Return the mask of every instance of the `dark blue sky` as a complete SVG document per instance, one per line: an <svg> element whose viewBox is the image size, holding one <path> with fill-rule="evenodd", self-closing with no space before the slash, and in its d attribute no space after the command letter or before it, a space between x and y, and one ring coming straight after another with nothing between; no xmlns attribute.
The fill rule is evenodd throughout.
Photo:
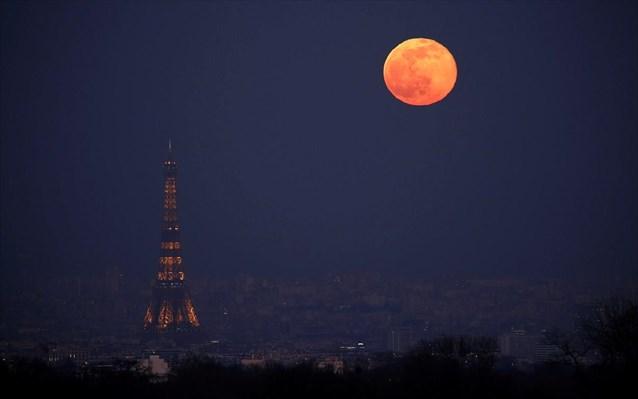
<svg viewBox="0 0 638 399"><path fill-rule="evenodd" d="M0 85L2 266L45 271L95 270L114 265L151 278L158 259L162 185L161 165L168 138L172 136L180 168L179 195L186 265L194 277L247 272L296 274L366 269L425 275L453 272L492 276L636 276L638 263L638 23L638 8L630 2L464 2L431 3L295 3L49 2L3 2L0 6ZM395 100L384 87L381 68L388 52L398 43L410 37L431 37L443 43L455 55L459 70L457 85L447 99L430 107L409 107Z"/></svg>

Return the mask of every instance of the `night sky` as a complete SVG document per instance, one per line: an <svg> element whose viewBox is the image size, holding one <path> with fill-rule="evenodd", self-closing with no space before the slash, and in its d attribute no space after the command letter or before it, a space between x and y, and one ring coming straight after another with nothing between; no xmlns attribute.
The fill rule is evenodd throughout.
<svg viewBox="0 0 638 399"><path fill-rule="evenodd" d="M153 278L159 252L163 161L171 137L179 167L178 194L186 267L193 279L243 273L297 275L367 270L424 276L452 273L494 277L552 276L635 277L638 273L638 7L630 2L575 2L297 3L48 2L1 2L0 11L1 253L4 278L13 276L16 270L39 271L47 275L117 266L135 275ZM396 100L385 87L381 70L387 53L398 43L412 37L430 37L444 44L455 56L459 72L455 88L445 100L428 107L410 107Z"/></svg>

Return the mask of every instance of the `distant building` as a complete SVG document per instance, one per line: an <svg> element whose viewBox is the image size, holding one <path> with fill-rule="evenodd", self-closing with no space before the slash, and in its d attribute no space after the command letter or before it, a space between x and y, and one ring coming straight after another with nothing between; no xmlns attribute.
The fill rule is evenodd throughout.
<svg viewBox="0 0 638 399"><path fill-rule="evenodd" d="M336 374L343 374L344 370L344 362L339 357L335 356L328 356L318 362L317 363L316 368L322 370L329 370Z"/></svg>
<svg viewBox="0 0 638 399"><path fill-rule="evenodd" d="M48 348L47 353L47 361L54 365L66 362L70 362L76 364L80 364L86 362L90 359L90 351L87 349L74 346L61 346L53 345Z"/></svg>
<svg viewBox="0 0 638 399"><path fill-rule="evenodd" d="M266 363L265 359L262 357L257 357L253 355L249 358L244 358L240 360L240 364L245 367L265 367Z"/></svg>
<svg viewBox="0 0 638 399"><path fill-rule="evenodd" d="M500 355L504 357L510 357L520 361L532 363L549 361L555 359L559 352L558 346L554 345L546 344L543 335L539 334L529 334L524 330L513 330L509 333L498 336L498 344Z"/></svg>
<svg viewBox="0 0 638 399"><path fill-rule="evenodd" d="M499 351L502 356L526 360L530 362L534 360L537 342L540 340L540 337L535 335L530 335L524 330L512 330L510 333L502 335L498 337L498 345Z"/></svg>
<svg viewBox="0 0 638 399"><path fill-rule="evenodd" d="M534 360L537 362L543 362L554 361L560 356L561 352L558 346L539 342L536 347Z"/></svg>
<svg viewBox="0 0 638 399"><path fill-rule="evenodd" d="M415 342L414 334L412 328L408 327L397 327L390 330L388 334L388 345L387 349L394 353L403 353L411 350Z"/></svg>
<svg viewBox="0 0 638 399"><path fill-rule="evenodd" d="M170 372L170 368L166 360L162 359L159 355L151 355L147 358L141 360L139 365L141 369L148 371L151 375L159 377L164 377Z"/></svg>

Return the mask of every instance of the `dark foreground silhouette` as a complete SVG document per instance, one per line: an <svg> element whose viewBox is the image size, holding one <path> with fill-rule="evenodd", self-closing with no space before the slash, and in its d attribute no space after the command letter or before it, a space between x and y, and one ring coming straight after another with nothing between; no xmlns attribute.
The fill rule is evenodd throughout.
<svg viewBox="0 0 638 399"><path fill-rule="evenodd" d="M489 359L481 358L470 364L457 358L419 350L404 358L391 361L382 367L367 371L356 368L341 375L317 369L308 364L287 368L275 365L263 368L223 367L211 361L194 359L185 362L164 381L156 381L141 373L130 371L92 371L88 373L69 373L59 369L53 369L40 362L26 361L3 362L0 372L0 379L6 392L16 392L16 395L55 394L62 397L129 398L153 397L158 398L335 398L411 398L418 397L441 398L473 397L506 398L584 398L621 397L624 392L631 392L630 378L637 376L636 368L629 365L600 365L585 367L557 363L541 365L529 372L509 371L497 371Z"/></svg>

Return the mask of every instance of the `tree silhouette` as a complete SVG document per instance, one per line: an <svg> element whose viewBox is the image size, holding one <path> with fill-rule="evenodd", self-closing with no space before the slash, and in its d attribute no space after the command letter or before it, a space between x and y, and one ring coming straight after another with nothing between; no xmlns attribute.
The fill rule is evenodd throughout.
<svg viewBox="0 0 638 399"><path fill-rule="evenodd" d="M607 302L600 303L593 314L583 322L582 329L585 337L593 346L601 357L603 363L607 365L614 365L636 367L638 363L638 305L632 300L615 298Z"/></svg>

